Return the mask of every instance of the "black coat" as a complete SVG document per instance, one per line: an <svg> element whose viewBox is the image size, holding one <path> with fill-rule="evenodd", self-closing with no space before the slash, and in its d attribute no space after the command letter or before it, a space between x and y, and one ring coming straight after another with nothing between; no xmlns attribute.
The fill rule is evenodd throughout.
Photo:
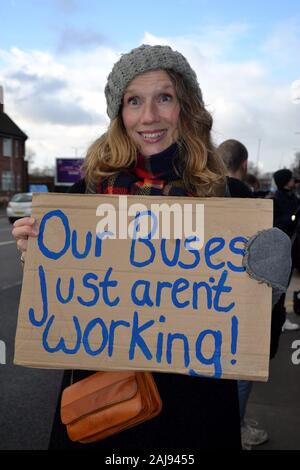
<svg viewBox="0 0 300 470"><path fill-rule="evenodd" d="M279 300L272 310L271 325L270 355L270 359L274 358L277 353L283 324L284 324L286 318L286 314L284 306L285 298L285 293ZM246 198L251 198L264 197L262 191L260 195L257 193L253 193L245 183L235 178L228 177L227 181L229 190L231 197ZM286 215L285 209L288 202L285 193L281 196L280 192L276 192L278 200L274 201L275 208L274 209L275 219L280 229L285 220L290 220L290 218L295 209L295 203L292 204L292 210L289 210L288 215Z"/></svg>
<svg viewBox="0 0 300 470"><path fill-rule="evenodd" d="M299 207L300 202L296 195L292 192L286 189L282 189L276 191L273 198L274 202L274 226L283 230L291 239L296 229L297 223L297 218L292 219L292 216L296 216L297 211Z"/></svg>
<svg viewBox="0 0 300 470"><path fill-rule="evenodd" d="M286 233L292 240L292 264L294 268L300 269L300 200L293 192L286 189L277 190L273 198L274 202L274 226L277 227Z"/></svg>
<svg viewBox="0 0 300 470"><path fill-rule="evenodd" d="M253 198L253 194L251 190L248 185L247 185L242 181L236 178L231 177L227 177L228 188L230 193L231 198L232 197L241 198Z"/></svg>
<svg viewBox="0 0 300 470"><path fill-rule="evenodd" d="M153 375L163 402L163 409L159 416L149 421L101 441L93 444L80 444L71 442L68 438L65 428L60 419L60 399L59 399L50 441L50 449L96 449L106 453L111 452L150 451L158 453L164 451L180 451L184 453L191 451L195 452L201 449L240 449L240 424L237 385L236 381L193 377L178 374L154 373ZM84 193L86 188L83 180L73 186L70 192L77 193ZM68 370L64 375L61 391L70 384L70 373ZM75 371L74 376L74 382L93 372Z"/></svg>

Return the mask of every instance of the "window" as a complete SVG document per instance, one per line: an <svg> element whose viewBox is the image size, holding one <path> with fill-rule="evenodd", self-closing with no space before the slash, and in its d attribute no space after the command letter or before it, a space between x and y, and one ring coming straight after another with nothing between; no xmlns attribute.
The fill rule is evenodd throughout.
<svg viewBox="0 0 300 470"><path fill-rule="evenodd" d="M2 174L2 189L3 191L14 190L14 177L13 172L9 171L3 171Z"/></svg>
<svg viewBox="0 0 300 470"><path fill-rule="evenodd" d="M32 194L28 193L20 193L15 195L14 195L11 200L11 202L32 202Z"/></svg>
<svg viewBox="0 0 300 470"><path fill-rule="evenodd" d="M13 145L12 147L13 142L12 139L7 138L3 138L3 156L10 157L12 157L13 149Z"/></svg>
<svg viewBox="0 0 300 470"><path fill-rule="evenodd" d="M15 140L14 142L15 146L15 150L14 155L17 159L19 156L19 151L20 147L19 143L20 144L18 140Z"/></svg>
<svg viewBox="0 0 300 470"><path fill-rule="evenodd" d="M19 174L16 175L16 179L17 185L16 190L20 191L22 190L22 186L21 183L22 183L21 179L21 175Z"/></svg>

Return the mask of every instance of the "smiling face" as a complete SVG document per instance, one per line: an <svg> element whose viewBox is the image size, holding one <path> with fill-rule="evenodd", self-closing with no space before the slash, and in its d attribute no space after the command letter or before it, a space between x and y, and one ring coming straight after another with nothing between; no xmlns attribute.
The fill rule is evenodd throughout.
<svg viewBox="0 0 300 470"><path fill-rule="evenodd" d="M128 135L129 135L143 156L149 156L161 152L166 149L177 140L178 134L177 128L179 119L180 107L177 97L174 85L166 71L162 70L148 72L140 75L133 79L128 86L123 97L122 116L123 122Z"/></svg>

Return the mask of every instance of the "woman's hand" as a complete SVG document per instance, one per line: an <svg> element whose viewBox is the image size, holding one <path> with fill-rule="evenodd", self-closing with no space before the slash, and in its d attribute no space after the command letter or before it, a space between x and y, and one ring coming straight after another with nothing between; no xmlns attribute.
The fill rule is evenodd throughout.
<svg viewBox="0 0 300 470"><path fill-rule="evenodd" d="M34 231L34 227L35 219L31 217L23 217L25 218L18 219L13 225L12 235L16 241L18 250L22 252L22 254L27 251L28 237L31 236L36 237L38 234Z"/></svg>

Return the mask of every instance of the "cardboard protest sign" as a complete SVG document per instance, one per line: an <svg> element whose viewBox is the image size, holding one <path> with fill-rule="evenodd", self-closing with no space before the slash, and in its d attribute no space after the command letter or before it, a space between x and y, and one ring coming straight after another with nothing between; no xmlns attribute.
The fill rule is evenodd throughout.
<svg viewBox="0 0 300 470"><path fill-rule="evenodd" d="M271 288L250 278L242 264L245 241L258 231L272 226L272 201L255 199L201 198L55 194L35 194L33 200L33 216L37 221L39 237L30 239L26 256L15 346L15 364L33 367L99 370L123 370L130 369L160 371L225 378L236 378L254 380L266 380L268 376L271 312Z"/></svg>

